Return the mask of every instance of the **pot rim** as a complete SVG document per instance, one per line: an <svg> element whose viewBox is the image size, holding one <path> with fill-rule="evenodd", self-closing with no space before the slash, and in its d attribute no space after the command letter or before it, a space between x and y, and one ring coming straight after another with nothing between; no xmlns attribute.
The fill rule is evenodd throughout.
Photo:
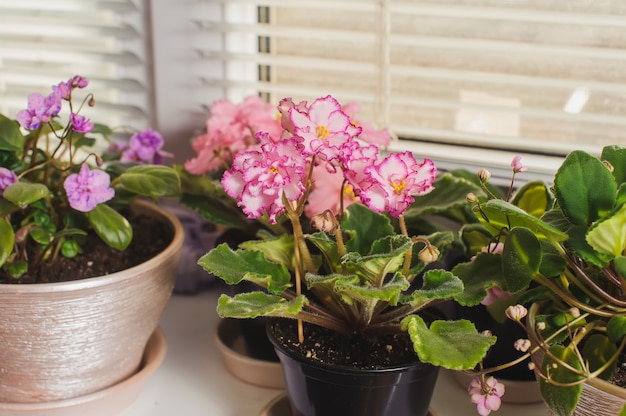
<svg viewBox="0 0 626 416"><path fill-rule="evenodd" d="M130 268L106 275L93 277L65 282L39 283L27 284L12 284L0 283L0 291L5 294L35 293L56 292L72 292L104 286L117 282L124 281L132 278L148 269L153 268L170 256L174 252L181 249L184 241L184 233L182 225L177 217L172 213L152 202L141 199L137 199L131 204L141 212L149 211L169 222L174 232L171 242L165 249L152 258L144 262Z"/></svg>

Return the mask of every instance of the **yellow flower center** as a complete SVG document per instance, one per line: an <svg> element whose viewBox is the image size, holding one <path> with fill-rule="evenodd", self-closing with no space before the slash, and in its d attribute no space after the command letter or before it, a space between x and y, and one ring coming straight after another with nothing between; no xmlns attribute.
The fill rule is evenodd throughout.
<svg viewBox="0 0 626 416"><path fill-rule="evenodd" d="M406 184L404 180L401 180L397 181L391 181L391 183L390 184L396 194L400 195L403 191L406 186Z"/></svg>
<svg viewBox="0 0 626 416"><path fill-rule="evenodd" d="M354 192L354 188L350 185L346 185L344 188L344 196L354 201L356 198L356 196Z"/></svg>
<svg viewBox="0 0 626 416"><path fill-rule="evenodd" d="M316 133L317 133L317 137L321 139L326 139L329 133L329 130L324 126L317 126Z"/></svg>
<svg viewBox="0 0 626 416"><path fill-rule="evenodd" d="M350 123L353 127L358 128L359 126L358 122L357 122L354 120L350 120Z"/></svg>
<svg viewBox="0 0 626 416"><path fill-rule="evenodd" d="M275 167L271 166L273 167L270 167L269 172L270 170L270 173L274 174L278 174L279 172L279 170Z"/></svg>

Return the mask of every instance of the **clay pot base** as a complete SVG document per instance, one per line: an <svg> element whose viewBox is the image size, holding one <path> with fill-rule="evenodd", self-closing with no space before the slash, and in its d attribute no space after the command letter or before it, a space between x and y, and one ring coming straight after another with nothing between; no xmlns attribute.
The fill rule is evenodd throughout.
<svg viewBox="0 0 626 416"><path fill-rule="evenodd" d="M220 352L224 365L230 373L242 381L259 386L268 388L283 389L285 388L284 378L280 362L274 362L255 359L247 355L243 337L239 332L238 320L228 319L221 319L214 330L213 337L214 341Z"/></svg>
<svg viewBox="0 0 626 416"><path fill-rule="evenodd" d="M286 392L284 392L279 395L270 401L260 412L258 416L292 416L291 410L288 397ZM428 412L427 416L437 416L437 414L431 407Z"/></svg>
<svg viewBox="0 0 626 416"><path fill-rule="evenodd" d="M0 416L13 416L24 414L31 416L114 416L119 414L131 405L143 389L147 379L163 362L167 348L167 342L162 330L158 329L150 336L143 354L142 365L139 371L127 379L108 388L86 395L64 400L42 403L0 403Z"/></svg>

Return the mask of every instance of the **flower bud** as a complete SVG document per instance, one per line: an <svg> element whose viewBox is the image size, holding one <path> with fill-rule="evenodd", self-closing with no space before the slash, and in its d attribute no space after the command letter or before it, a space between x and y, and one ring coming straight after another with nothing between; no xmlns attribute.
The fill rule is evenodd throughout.
<svg viewBox="0 0 626 416"><path fill-rule="evenodd" d="M481 332L482 335L486 337L491 337L493 335L491 331L489 330L485 330Z"/></svg>
<svg viewBox="0 0 626 416"><path fill-rule="evenodd" d="M320 231L327 233L332 233L336 231L338 225L336 220L334 216L331 211L327 210L322 213L315 215L311 218L311 226Z"/></svg>
<svg viewBox="0 0 626 416"><path fill-rule="evenodd" d="M531 341L528 339L519 339L514 342L514 347L517 351L526 352L531 346Z"/></svg>
<svg viewBox="0 0 626 416"><path fill-rule="evenodd" d="M578 318L580 315L580 310L578 308L574 307L573 307L569 309L569 313L573 316L571 317Z"/></svg>
<svg viewBox="0 0 626 416"><path fill-rule="evenodd" d="M528 369L532 371L534 371L536 367L535 363L533 362L529 362L528 365Z"/></svg>
<svg viewBox="0 0 626 416"><path fill-rule="evenodd" d="M539 322L536 324L536 328L538 331L542 331L546 329L546 323L544 322Z"/></svg>
<svg viewBox="0 0 626 416"><path fill-rule="evenodd" d="M507 308L505 312L506 316L510 319L515 321L519 321L527 315L527 309L522 305L518 304L516 305L512 305Z"/></svg>
<svg viewBox="0 0 626 416"><path fill-rule="evenodd" d="M486 169L482 168L478 171L477 175L480 181L483 183L487 182L491 177L491 173Z"/></svg>
<svg viewBox="0 0 626 416"><path fill-rule="evenodd" d="M435 261L439 258L440 252L435 246L428 244L418 253L419 260L426 264L429 264Z"/></svg>
<svg viewBox="0 0 626 416"><path fill-rule="evenodd" d="M521 160L521 156L515 156L512 161L511 163L511 167L513 168L514 173L517 173L522 172L527 170L527 167L522 164Z"/></svg>
<svg viewBox="0 0 626 416"><path fill-rule="evenodd" d="M475 203L479 202L479 200L477 196L473 193L468 193L466 197L467 202L471 203Z"/></svg>

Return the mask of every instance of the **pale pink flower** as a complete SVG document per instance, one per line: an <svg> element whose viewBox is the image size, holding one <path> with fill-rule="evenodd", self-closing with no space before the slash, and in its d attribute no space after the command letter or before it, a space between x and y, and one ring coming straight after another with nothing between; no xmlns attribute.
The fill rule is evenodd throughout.
<svg viewBox="0 0 626 416"><path fill-rule="evenodd" d="M319 98L310 104L307 112L298 111L298 107L294 107L289 110L290 120L294 127L294 134L303 139L304 152L309 155L319 155L324 159L330 161L338 157L341 148L350 136L346 131L350 125L350 118L342 111L340 103L330 95L325 97Z"/></svg>
<svg viewBox="0 0 626 416"><path fill-rule="evenodd" d="M512 305L508 307L505 311L505 315L510 319L515 321L519 321L524 318L527 314L527 310L523 305L519 304L515 305Z"/></svg>
<svg viewBox="0 0 626 416"><path fill-rule="evenodd" d="M13 171L3 167L0 167L0 197L5 189L14 183L18 182L18 177Z"/></svg>
<svg viewBox="0 0 626 416"><path fill-rule="evenodd" d="M391 135L387 129L376 129L372 124L361 121L357 116L360 111L360 105L356 101L342 105L343 110L350 118L351 129L347 130L354 136L358 136L359 139L369 144L375 145L384 148L388 147L391 141Z"/></svg>
<svg viewBox="0 0 626 416"><path fill-rule="evenodd" d="M523 172L527 170L527 167L522 164L521 160L521 156L516 156L512 159L511 166L513 169L514 173L516 173Z"/></svg>
<svg viewBox="0 0 626 416"><path fill-rule="evenodd" d="M477 410L480 416L487 416L493 411L499 410L501 403L501 398L505 392L505 388L504 384L498 382L493 376L488 376L483 384L479 377L473 379L470 383L468 390L471 402L477 405Z"/></svg>
<svg viewBox="0 0 626 416"><path fill-rule="evenodd" d="M391 216L399 218L414 200L413 195L423 195L429 193L433 188L436 170L434 163L429 158L418 164L410 151L403 152L389 155L379 163L366 169L366 173L370 174L374 184L365 190L361 191L360 196L363 202L371 209L378 212L387 211Z"/></svg>
<svg viewBox="0 0 626 416"><path fill-rule="evenodd" d="M355 194L352 186L348 184L345 185L343 195L341 195L341 186L344 181L344 177L341 171L327 168L327 164L323 163L314 168L312 176L313 181L312 190L308 197L308 203L305 207L305 215L310 218L329 209L335 215L339 214L340 202L342 198L344 209L351 204L360 200Z"/></svg>
<svg viewBox="0 0 626 416"><path fill-rule="evenodd" d="M235 199L240 200L238 204L249 218L259 218L267 211L270 223L276 223L276 218L284 209L283 194L288 201L297 201L304 193L303 179L306 173L306 160L299 150L298 141L294 138L286 139L274 144L267 135L258 135L262 146L260 151L254 150L238 153L233 160L232 169L225 172L222 178L222 184L228 195Z"/></svg>
<svg viewBox="0 0 626 416"><path fill-rule="evenodd" d="M528 339L519 339L514 342L514 348L519 351L522 352L526 352L530 349L531 345L531 341Z"/></svg>
<svg viewBox="0 0 626 416"><path fill-rule="evenodd" d="M511 296L509 292L504 291L504 290L497 286L493 286L488 289L485 298L480 302L487 307L497 300L506 300Z"/></svg>

